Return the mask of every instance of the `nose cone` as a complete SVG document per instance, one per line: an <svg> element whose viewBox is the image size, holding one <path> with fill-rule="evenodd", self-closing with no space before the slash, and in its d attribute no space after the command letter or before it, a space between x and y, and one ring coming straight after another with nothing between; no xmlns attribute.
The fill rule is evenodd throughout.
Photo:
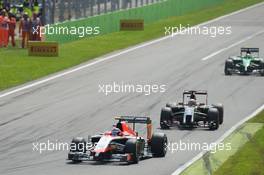
<svg viewBox="0 0 264 175"><path fill-rule="evenodd" d="M111 141L112 141L112 137L110 136L105 136L101 137L101 138L97 144L94 150L94 152L98 153L107 152L109 149L109 147L108 147Z"/></svg>
<svg viewBox="0 0 264 175"><path fill-rule="evenodd" d="M247 71L249 64L250 66L251 60L249 59L243 59L243 63L245 70L246 71Z"/></svg>

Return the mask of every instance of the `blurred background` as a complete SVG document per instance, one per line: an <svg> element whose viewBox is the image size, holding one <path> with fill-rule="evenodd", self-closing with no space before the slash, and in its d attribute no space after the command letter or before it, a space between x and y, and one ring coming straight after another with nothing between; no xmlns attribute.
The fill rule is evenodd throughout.
<svg viewBox="0 0 264 175"><path fill-rule="evenodd" d="M163 1L167 0L0 0L0 9L5 9L10 12L14 14L17 18L18 21L25 11L31 16L34 12L41 18L42 24L50 24L83 18L85 18L106 13L133 8L144 6Z"/></svg>

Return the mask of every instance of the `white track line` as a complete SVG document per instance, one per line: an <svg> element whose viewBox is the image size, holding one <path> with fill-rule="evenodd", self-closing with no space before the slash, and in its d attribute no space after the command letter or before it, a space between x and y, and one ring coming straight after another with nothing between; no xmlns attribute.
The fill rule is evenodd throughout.
<svg viewBox="0 0 264 175"><path fill-rule="evenodd" d="M258 108L251 114L245 118L240 121L231 128L224 133L215 143L217 144L221 142L233 132L244 123L255 116L259 113L264 110L264 104ZM192 164L199 159L202 158L203 155L209 151L203 151L201 152L189 161L180 167L174 172L173 171L172 175L179 175L181 173Z"/></svg>
<svg viewBox="0 0 264 175"><path fill-rule="evenodd" d="M0 93L0 98L6 97L7 96L36 86L47 82L61 77L75 72L86 68L94 65L111 59L118 56L131 52L140 48L141 48L157 43L167 39L171 38L171 36L167 36L148 42L144 43L122 51L116 54L104 57L103 58L92 62L88 62L87 64L79 66L63 72L61 72L55 75L51 75L51 76L42 80L37 80L39 81L34 82L24 85L18 87L10 90L6 92L6 90L4 93ZM206 22L200 24L193 27L198 27L204 25L209 24L227 17L237 14L256 7L260 6L264 4L264 2L263 2L238 11L222 16ZM176 35L177 35L177 33L173 34Z"/></svg>
<svg viewBox="0 0 264 175"><path fill-rule="evenodd" d="M264 33L264 30L262 30L258 32L243 39L224 48L217 51L201 59L203 61L205 61L211 58L212 58L217 55L225 51L238 45L255 37L263 33Z"/></svg>

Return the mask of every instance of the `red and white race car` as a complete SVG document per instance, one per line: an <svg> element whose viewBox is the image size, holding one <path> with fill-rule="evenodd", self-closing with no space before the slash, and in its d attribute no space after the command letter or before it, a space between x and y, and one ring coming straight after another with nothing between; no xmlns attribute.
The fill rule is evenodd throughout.
<svg viewBox="0 0 264 175"><path fill-rule="evenodd" d="M152 125L149 117L122 116L114 118L119 121L114 125L113 129L102 134L93 136L87 139L88 141L81 137L77 137L72 139L70 152L68 154L68 160L71 160L76 163L84 161L118 161L132 163L137 163L141 159L149 157L165 157L167 150L167 136L163 133L156 133L152 134ZM138 132L135 131L135 124L146 124L147 132L146 138L138 136ZM132 128L128 125L132 123Z"/></svg>

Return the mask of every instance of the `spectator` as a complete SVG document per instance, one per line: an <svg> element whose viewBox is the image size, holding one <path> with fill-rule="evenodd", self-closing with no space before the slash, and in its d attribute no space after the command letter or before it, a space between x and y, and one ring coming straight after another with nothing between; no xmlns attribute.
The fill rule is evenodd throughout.
<svg viewBox="0 0 264 175"><path fill-rule="evenodd" d="M4 19L3 14L2 16L3 10L1 10L0 13L0 48L3 47L4 43L3 45L4 38L3 40L3 27L2 29Z"/></svg>
<svg viewBox="0 0 264 175"><path fill-rule="evenodd" d="M22 42L21 44L22 48L25 48L25 43L26 45L29 39L30 31L31 26L30 28L30 21L27 13L26 12L23 16L23 17L20 22L19 29L19 33L22 38Z"/></svg>
<svg viewBox="0 0 264 175"><path fill-rule="evenodd" d="M7 1L6 0L3 4L3 6L7 13L8 12L10 11L10 3Z"/></svg>
<svg viewBox="0 0 264 175"><path fill-rule="evenodd" d="M35 41L41 41L40 30L40 28L42 25L40 20L41 19L36 16L38 15L34 13L33 16L33 18L31 22L31 26L30 35L31 35L30 40Z"/></svg>
<svg viewBox="0 0 264 175"><path fill-rule="evenodd" d="M0 0L0 12L4 9L3 0Z"/></svg>
<svg viewBox="0 0 264 175"><path fill-rule="evenodd" d="M34 13L38 16L36 17L40 17L40 9L39 4L37 0L34 0L33 5L33 11L32 9L33 13Z"/></svg>
<svg viewBox="0 0 264 175"><path fill-rule="evenodd" d="M28 17L31 18L32 16L32 8L31 8L29 0L25 0L23 4L23 12L26 13L27 13Z"/></svg>
<svg viewBox="0 0 264 175"><path fill-rule="evenodd" d="M11 42L13 47L15 47L16 43L15 45L15 36L16 20L15 15L11 13L9 13L9 17L8 26L9 29L8 34L8 43L10 38L11 38Z"/></svg>
<svg viewBox="0 0 264 175"><path fill-rule="evenodd" d="M8 28L8 24L9 18L8 20L7 14L5 10L3 10L2 13L2 20L1 25L2 23L1 27L2 25L2 46L7 47L8 43L8 30L9 32Z"/></svg>

